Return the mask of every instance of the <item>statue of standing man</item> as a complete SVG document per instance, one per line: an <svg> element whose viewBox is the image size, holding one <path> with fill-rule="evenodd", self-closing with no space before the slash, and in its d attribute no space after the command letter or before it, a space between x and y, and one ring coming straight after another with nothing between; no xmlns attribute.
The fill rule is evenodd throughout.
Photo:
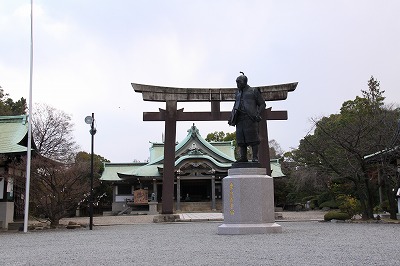
<svg viewBox="0 0 400 266"><path fill-rule="evenodd" d="M235 92L235 102L228 124L232 126L236 126L236 142L239 147L240 157L236 162L248 162L247 155L247 148L249 145L252 149L252 162L258 162L258 148L260 143L259 132L259 121L261 121L261 112L265 109L266 105L259 89L253 88L247 84L248 80L244 73L240 71L241 75L236 80L238 90Z"/></svg>

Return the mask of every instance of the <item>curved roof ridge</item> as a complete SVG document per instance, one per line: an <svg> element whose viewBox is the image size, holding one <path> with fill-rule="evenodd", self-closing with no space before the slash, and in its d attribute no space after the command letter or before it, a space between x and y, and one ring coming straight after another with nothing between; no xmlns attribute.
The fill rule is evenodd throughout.
<svg viewBox="0 0 400 266"><path fill-rule="evenodd" d="M192 136L197 138L201 143L211 151L218 155L219 156L230 161L235 161L235 158L233 158L222 152L216 148L204 139L199 132L198 128L196 127L194 123L193 124L187 131L188 133L186 137L180 142L176 145L175 146L175 153L188 143ZM149 165L157 164L164 159L164 155L162 155L157 158L151 162L147 164ZM226 142L231 142L232 144L231 140ZM218 142L213 142L216 143Z"/></svg>
<svg viewBox="0 0 400 266"><path fill-rule="evenodd" d="M175 166L176 166L180 163L185 160L194 159L192 158L199 159L204 159L208 160L212 162L216 165L222 167L230 167L232 164L232 162L228 162L224 163L218 161L214 158L208 155L202 155L198 154L200 155L186 155L181 157L177 160L175 162Z"/></svg>
<svg viewBox="0 0 400 266"><path fill-rule="evenodd" d="M185 138L180 142L176 145L175 146L175 153L185 145L190 139L193 132L191 132L192 127L194 126L195 127L194 123L193 125L190 129L187 130L187 132L189 132ZM162 155L160 156L151 162L148 163L148 165L158 164L158 163L164 159L164 155Z"/></svg>
<svg viewBox="0 0 400 266"><path fill-rule="evenodd" d="M235 158L233 158L222 152L216 148L208 142L200 135L199 131L195 125L194 123L192 127L193 129L193 126L196 130L196 132L195 132L198 139L201 143L213 152L222 157L225 159L232 161L235 161Z"/></svg>

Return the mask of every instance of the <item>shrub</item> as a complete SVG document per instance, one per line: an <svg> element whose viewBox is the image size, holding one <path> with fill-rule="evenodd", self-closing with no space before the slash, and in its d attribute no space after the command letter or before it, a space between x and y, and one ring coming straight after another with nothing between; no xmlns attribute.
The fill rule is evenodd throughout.
<svg viewBox="0 0 400 266"><path fill-rule="evenodd" d="M389 212L389 202L390 201L386 200L385 201L384 200L380 206L381 210L387 212Z"/></svg>
<svg viewBox="0 0 400 266"><path fill-rule="evenodd" d="M321 209L325 207L327 207L332 209L336 209L338 208L338 204L333 200L329 200L331 201L327 201L320 204L319 207Z"/></svg>
<svg viewBox="0 0 400 266"><path fill-rule="evenodd" d="M332 219L339 220L347 220L351 218L349 214L347 213L340 212L336 211L330 211L324 215L324 220L327 221L331 221Z"/></svg>
<svg viewBox="0 0 400 266"><path fill-rule="evenodd" d="M340 211L348 214L352 217L357 214L360 214L361 212L361 205L358 199L349 195L339 195L338 198L339 203L340 201L339 207Z"/></svg>
<svg viewBox="0 0 400 266"><path fill-rule="evenodd" d="M328 192L325 192L321 193L321 194L317 196L317 203L319 207L322 203L333 200L333 199L330 193Z"/></svg>
<svg viewBox="0 0 400 266"><path fill-rule="evenodd" d="M293 193L288 193L286 197L286 202L289 203L293 203L297 201L297 193L295 193L291 192Z"/></svg>

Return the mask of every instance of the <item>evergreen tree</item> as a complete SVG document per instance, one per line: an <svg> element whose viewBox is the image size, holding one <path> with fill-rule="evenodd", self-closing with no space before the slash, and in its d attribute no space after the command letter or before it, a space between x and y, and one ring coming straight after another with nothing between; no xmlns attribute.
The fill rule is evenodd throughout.
<svg viewBox="0 0 400 266"><path fill-rule="evenodd" d="M6 116L21 115L26 114L27 107L26 100L23 98L15 102L10 98L9 99L9 94L8 94L3 91L5 90L0 87L0 116Z"/></svg>
<svg viewBox="0 0 400 266"><path fill-rule="evenodd" d="M399 116L399 110L384 105L384 91L380 90L379 82L372 77L368 82L368 90L362 91L362 97L357 96L354 100L344 102L338 114L333 114L315 121L315 128L313 134L306 135L300 142L299 148L292 153L295 162L305 170L313 172L318 171L321 176L329 177L331 184L340 184L345 188L342 192L350 193L347 184L352 184L351 192L360 202L364 219L373 218L373 207L377 204L376 193L378 184L368 177L369 166L364 157L388 147L397 128L397 120ZM338 179L348 180L344 183L333 182ZM340 193L336 185L335 192Z"/></svg>

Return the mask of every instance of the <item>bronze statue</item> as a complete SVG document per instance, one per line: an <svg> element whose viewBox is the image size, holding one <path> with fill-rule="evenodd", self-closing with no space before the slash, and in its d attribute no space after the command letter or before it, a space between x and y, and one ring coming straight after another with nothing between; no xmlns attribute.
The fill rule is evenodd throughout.
<svg viewBox="0 0 400 266"><path fill-rule="evenodd" d="M248 162L247 155L247 146L251 146L252 150L252 162L258 162L258 148L260 143L259 134L259 121L261 121L261 112L265 109L266 105L259 89L253 88L247 84L248 80L244 73L240 71L241 75L236 80L238 90L235 92L235 101L228 124L232 126L236 126L236 142L239 147L240 157L236 162Z"/></svg>

